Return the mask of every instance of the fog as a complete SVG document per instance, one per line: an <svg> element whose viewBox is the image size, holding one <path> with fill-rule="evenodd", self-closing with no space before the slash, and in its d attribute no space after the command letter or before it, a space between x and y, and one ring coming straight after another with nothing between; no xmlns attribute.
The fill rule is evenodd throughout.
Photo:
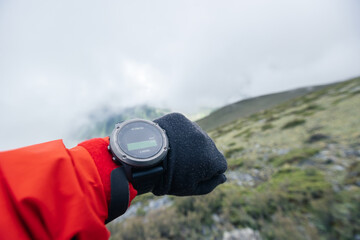
<svg viewBox="0 0 360 240"><path fill-rule="evenodd" d="M0 6L0 150L61 138L68 139L70 129L90 112L101 107L117 110L145 103L157 107L163 107L191 115L204 108L216 108L246 98L300 87L327 83L343 80L360 75L360 2L356 0L305 0L288 1L284 0L228 1L86 1L16 1L2 0Z"/></svg>

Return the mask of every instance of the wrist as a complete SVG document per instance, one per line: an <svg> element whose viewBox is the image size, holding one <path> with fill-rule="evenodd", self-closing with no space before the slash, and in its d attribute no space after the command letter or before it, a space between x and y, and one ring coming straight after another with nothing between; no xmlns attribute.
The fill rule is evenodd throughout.
<svg viewBox="0 0 360 240"><path fill-rule="evenodd" d="M88 151L92 158L96 166L102 182L105 196L106 197L107 207L109 208L112 193L111 184L111 172L115 169L121 167L112 161L112 157L108 150L109 138L105 137L106 138L96 138L85 141L78 145L84 147ZM130 206L132 199L137 195L137 191L133 187L131 183L128 183L128 193L124 193L128 195L128 202L127 206Z"/></svg>

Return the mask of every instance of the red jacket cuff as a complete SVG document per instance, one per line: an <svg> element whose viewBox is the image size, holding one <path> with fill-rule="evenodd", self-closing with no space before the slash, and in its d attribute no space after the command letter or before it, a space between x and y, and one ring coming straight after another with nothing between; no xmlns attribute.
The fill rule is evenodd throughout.
<svg viewBox="0 0 360 240"><path fill-rule="evenodd" d="M90 154L94 161L100 176L104 189L105 194L106 196L107 204L109 207L111 188L110 175L112 170L120 166L112 162L112 157L108 150L109 140L109 136L104 138L96 138L85 141L78 145L85 148ZM137 195L137 191L133 187L131 183L129 183L129 207L131 202L135 197Z"/></svg>

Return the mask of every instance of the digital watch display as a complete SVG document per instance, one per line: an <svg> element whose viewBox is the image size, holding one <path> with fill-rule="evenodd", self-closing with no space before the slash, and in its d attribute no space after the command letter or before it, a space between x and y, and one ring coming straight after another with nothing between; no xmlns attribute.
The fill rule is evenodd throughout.
<svg viewBox="0 0 360 240"><path fill-rule="evenodd" d="M159 129L152 123L141 121L134 121L129 123L122 127L119 131L117 140L120 147L123 152L127 155L136 158L140 161L143 159L147 159L157 154L161 149L163 145L163 140L162 135L163 131Z"/></svg>
<svg viewBox="0 0 360 240"><path fill-rule="evenodd" d="M125 121L116 125L114 130L110 137L110 148L116 161L123 162L131 166L138 167L149 167L155 165L159 162L166 156L168 149L168 140L164 130L155 123L151 121L139 119L132 119L134 120Z"/></svg>

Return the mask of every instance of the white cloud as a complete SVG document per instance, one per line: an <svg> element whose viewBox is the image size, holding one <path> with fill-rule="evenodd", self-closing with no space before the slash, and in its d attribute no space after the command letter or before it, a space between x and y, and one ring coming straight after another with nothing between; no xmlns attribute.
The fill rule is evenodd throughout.
<svg viewBox="0 0 360 240"><path fill-rule="evenodd" d="M217 107L242 98L309 85L327 83L360 75L360 3L356 0L288 1L284 0L230 1L184 1L176 2L164 1L45 1L5 1L0 2L0 109L2 113L0 120L0 149L4 149L53 139L66 137L69 126L79 121L89 111L105 105L114 109L143 103L171 108L178 111L194 112L201 107Z"/></svg>

